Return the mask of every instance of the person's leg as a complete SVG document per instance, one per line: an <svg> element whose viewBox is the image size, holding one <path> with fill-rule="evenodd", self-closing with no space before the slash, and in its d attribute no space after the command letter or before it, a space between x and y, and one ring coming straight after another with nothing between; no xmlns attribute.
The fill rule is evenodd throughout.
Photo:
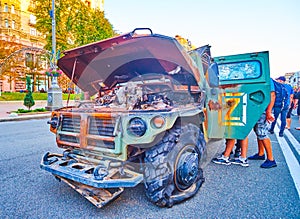
<svg viewBox="0 0 300 219"><path fill-rule="evenodd" d="M229 161L233 164L240 165L244 167L248 167L249 165L247 159L248 142L248 137L244 138L246 139L240 140L239 139L239 143L241 147L241 155L237 158L235 158Z"/></svg>
<svg viewBox="0 0 300 219"><path fill-rule="evenodd" d="M258 142L259 140L259 144L261 144L265 150L266 151L267 159L271 161L273 161L274 160L272 151L272 147L270 139L268 137L264 139L259 139Z"/></svg>
<svg viewBox="0 0 300 219"><path fill-rule="evenodd" d="M289 129L290 129L291 123L291 118L287 118L286 121L286 128Z"/></svg>
<svg viewBox="0 0 300 219"><path fill-rule="evenodd" d="M226 146L225 150L222 155L212 159L212 162L216 164L229 165L232 163L229 161L229 157L231 152L233 148L235 143L235 139L226 139Z"/></svg>
<svg viewBox="0 0 300 219"><path fill-rule="evenodd" d="M243 158L247 158L248 144L248 137L244 138L246 139L240 140L241 154L240 156Z"/></svg>
<svg viewBox="0 0 300 219"><path fill-rule="evenodd" d="M283 109L280 114L281 123L280 127L279 136L282 137L286 126L286 121L287 113L288 109Z"/></svg>
<svg viewBox="0 0 300 219"><path fill-rule="evenodd" d="M291 116L294 105L294 103L292 102L287 114L286 121L286 127L284 128L290 129L291 123Z"/></svg>
<svg viewBox="0 0 300 219"><path fill-rule="evenodd" d="M243 140L237 140L235 145L234 156L236 158L238 158L241 154L241 141Z"/></svg>
<svg viewBox="0 0 300 219"><path fill-rule="evenodd" d="M230 152L231 153L235 143L235 139L226 139L226 146L225 150L223 154L224 157L228 157L230 156Z"/></svg>
<svg viewBox="0 0 300 219"><path fill-rule="evenodd" d="M266 132L268 131L268 127L266 121L266 115L267 114L263 113L255 125L253 129L257 137L258 148L258 152L255 154L247 158L250 160L265 160L264 150L264 146L262 141L259 140L263 138L266 136Z"/></svg>
<svg viewBox="0 0 300 219"><path fill-rule="evenodd" d="M267 121L266 122L266 117L264 113L263 116L261 118L259 128L257 131L258 145L263 145L265 152L266 150L267 158L264 163L259 167L264 168L269 168L276 167L277 165L275 160L273 157L272 149L272 145L270 140L267 134L268 132L268 127L269 125Z"/></svg>
<svg viewBox="0 0 300 219"><path fill-rule="evenodd" d="M258 155L260 156L264 156L265 150L263 142L261 141L257 138L258 146Z"/></svg>
<svg viewBox="0 0 300 219"><path fill-rule="evenodd" d="M277 165L277 164L273 156L272 150L272 146L271 142L269 138L266 138L258 140L261 141L264 146L265 149L267 154L267 159L263 162L265 163L262 163L260 167L263 168L269 168L276 167Z"/></svg>
<svg viewBox="0 0 300 219"><path fill-rule="evenodd" d="M273 134L274 132L274 128L276 124L277 120L278 117L281 111L281 108L275 107L274 106L273 111L275 120L272 122L271 127L269 131L269 132Z"/></svg>

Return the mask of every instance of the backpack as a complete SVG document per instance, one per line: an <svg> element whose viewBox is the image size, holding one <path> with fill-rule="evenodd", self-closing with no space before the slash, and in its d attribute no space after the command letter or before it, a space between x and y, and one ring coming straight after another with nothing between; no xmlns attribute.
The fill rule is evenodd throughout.
<svg viewBox="0 0 300 219"><path fill-rule="evenodd" d="M289 93L287 89L286 89L284 85L272 79L274 84L276 99L275 97L275 102L273 107L282 108L288 108Z"/></svg>

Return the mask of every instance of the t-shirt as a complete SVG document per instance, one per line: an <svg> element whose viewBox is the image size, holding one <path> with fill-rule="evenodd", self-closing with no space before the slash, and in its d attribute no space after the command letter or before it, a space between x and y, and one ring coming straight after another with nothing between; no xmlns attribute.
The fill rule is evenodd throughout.
<svg viewBox="0 0 300 219"><path fill-rule="evenodd" d="M275 92L275 88L273 80L271 78L271 84L270 82L271 88L271 92Z"/></svg>
<svg viewBox="0 0 300 219"><path fill-rule="evenodd" d="M298 99L299 101L300 97L300 90L299 92L295 92L294 95L294 99ZM298 105L299 105L299 104L298 103Z"/></svg>
<svg viewBox="0 0 300 219"><path fill-rule="evenodd" d="M289 96L293 94L294 94L293 87L292 89L291 85L287 84L283 84L287 90L289 94ZM289 105L290 103L290 97L287 102Z"/></svg>

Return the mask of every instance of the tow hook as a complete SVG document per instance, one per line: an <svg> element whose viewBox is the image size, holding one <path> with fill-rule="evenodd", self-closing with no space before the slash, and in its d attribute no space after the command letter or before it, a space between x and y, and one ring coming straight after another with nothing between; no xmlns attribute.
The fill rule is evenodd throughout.
<svg viewBox="0 0 300 219"><path fill-rule="evenodd" d="M58 161L58 158L57 157L53 157L53 155L50 155L50 152L47 152L43 157L43 162L45 165L49 165L53 163Z"/></svg>
<svg viewBox="0 0 300 219"><path fill-rule="evenodd" d="M105 176L106 177L108 174L108 169L103 165L99 165L97 166L96 166L93 172L94 178L97 180L103 180Z"/></svg>

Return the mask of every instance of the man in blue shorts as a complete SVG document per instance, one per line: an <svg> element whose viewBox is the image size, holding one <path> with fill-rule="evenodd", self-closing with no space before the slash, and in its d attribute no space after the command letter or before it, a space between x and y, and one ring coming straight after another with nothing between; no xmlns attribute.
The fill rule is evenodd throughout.
<svg viewBox="0 0 300 219"><path fill-rule="evenodd" d="M271 100L267 108L263 114L261 116L254 127L254 131L257 137L258 147L258 153L255 154L247 158L250 160L264 160L266 161L261 164L260 168L269 168L276 167L277 165L275 160L273 157L272 149L272 145L270 139L267 134L271 123L274 121L274 117L272 114L272 110L275 100L275 90L273 82L273 80L271 80ZM265 159L265 153L266 151L267 159L265 160Z"/></svg>

